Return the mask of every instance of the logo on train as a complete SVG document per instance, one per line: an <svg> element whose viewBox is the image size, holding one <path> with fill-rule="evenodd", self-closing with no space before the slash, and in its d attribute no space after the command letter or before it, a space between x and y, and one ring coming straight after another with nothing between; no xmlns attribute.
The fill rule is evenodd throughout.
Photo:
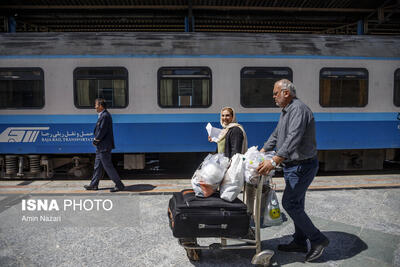
<svg viewBox="0 0 400 267"><path fill-rule="evenodd" d="M47 130L50 128L48 127L9 127L1 133L0 138L0 142L18 142L31 143L35 142L41 130Z"/></svg>
<svg viewBox="0 0 400 267"><path fill-rule="evenodd" d="M66 131L60 130L49 132L50 127L9 127L0 134L0 143L33 143L38 140L43 143L50 142L91 142L93 138L93 133L91 132L86 133L85 131Z"/></svg>

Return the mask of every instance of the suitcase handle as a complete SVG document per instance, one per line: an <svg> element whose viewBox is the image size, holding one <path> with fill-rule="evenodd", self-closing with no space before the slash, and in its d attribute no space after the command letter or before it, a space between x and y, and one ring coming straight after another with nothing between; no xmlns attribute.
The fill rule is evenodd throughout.
<svg viewBox="0 0 400 267"><path fill-rule="evenodd" d="M198 224L198 228L201 229L227 229L228 225L227 224L213 225L202 224Z"/></svg>

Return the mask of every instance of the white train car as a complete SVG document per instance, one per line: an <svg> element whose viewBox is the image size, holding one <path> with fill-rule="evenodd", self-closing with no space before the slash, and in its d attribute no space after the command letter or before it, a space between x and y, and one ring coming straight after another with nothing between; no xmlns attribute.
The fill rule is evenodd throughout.
<svg viewBox="0 0 400 267"><path fill-rule="evenodd" d="M238 119L247 132L250 146L261 146L276 125L280 111L271 98L273 83L280 78L289 78L296 85L298 97L312 109L316 117L317 143L321 165L326 170L381 169L385 159L399 159L400 136L400 38L380 36L331 36L274 34L160 33L0 33L0 177L51 177L54 168L73 162L70 172L77 176L88 175L90 156L96 150L91 144L96 117L93 105L95 97L104 97L113 116L116 145L114 152L123 155L125 168L144 168L145 153L157 153L181 159L190 153L215 151L215 145L207 141L205 125L209 122L218 127L220 107L231 106L236 110Z"/></svg>

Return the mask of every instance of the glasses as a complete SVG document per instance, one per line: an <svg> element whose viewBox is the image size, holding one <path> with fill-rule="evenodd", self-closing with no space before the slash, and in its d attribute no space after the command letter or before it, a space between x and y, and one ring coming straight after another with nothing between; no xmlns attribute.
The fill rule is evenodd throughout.
<svg viewBox="0 0 400 267"><path fill-rule="evenodd" d="M278 94L282 92L287 91L288 90L282 90L278 92L273 92L273 96L276 97L274 96L278 96Z"/></svg>

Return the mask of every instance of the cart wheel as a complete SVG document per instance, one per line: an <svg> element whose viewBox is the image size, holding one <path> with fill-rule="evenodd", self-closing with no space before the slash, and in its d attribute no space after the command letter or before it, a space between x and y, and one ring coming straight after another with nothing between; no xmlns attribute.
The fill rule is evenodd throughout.
<svg viewBox="0 0 400 267"><path fill-rule="evenodd" d="M270 265L270 261L274 254L274 251L270 250L265 250L255 255L254 256L252 260L252 264L260 266L268 266Z"/></svg>
<svg viewBox="0 0 400 267"><path fill-rule="evenodd" d="M200 260L201 250L199 249L191 249L185 248L187 254L187 258L188 256L189 260L194 261L198 261Z"/></svg>

